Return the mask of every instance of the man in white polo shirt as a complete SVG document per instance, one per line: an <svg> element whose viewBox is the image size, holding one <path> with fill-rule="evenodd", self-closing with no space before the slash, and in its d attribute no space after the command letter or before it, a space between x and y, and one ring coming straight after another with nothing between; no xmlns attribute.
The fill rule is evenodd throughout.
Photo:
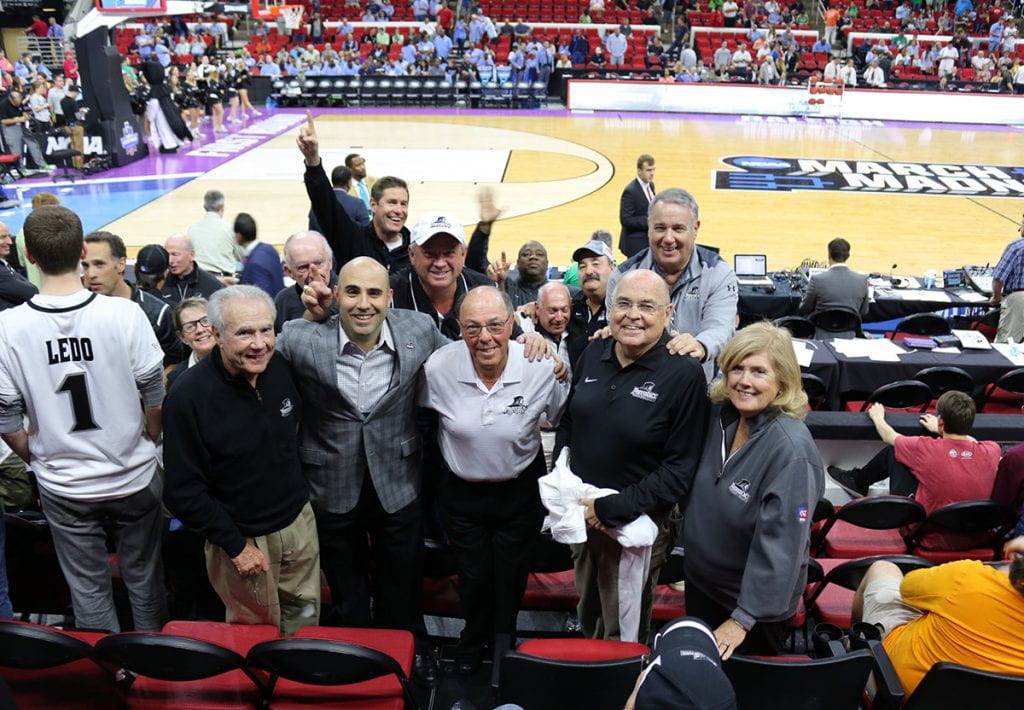
<svg viewBox="0 0 1024 710"><path fill-rule="evenodd" d="M559 359L530 362L523 357L523 346L510 340L514 311L508 295L491 286L481 286L470 290L457 310L464 340L440 348L427 360L420 383L419 404L437 411L439 422L438 439L446 467L440 486L442 517L455 555L459 574L459 592L466 623L456 654L457 672L471 676L479 668L483 648L498 633L515 634L518 609L524 591L532 547L545 516L536 481L545 471L539 424L542 415L557 423L568 396L568 383L558 382L554 375Z"/></svg>

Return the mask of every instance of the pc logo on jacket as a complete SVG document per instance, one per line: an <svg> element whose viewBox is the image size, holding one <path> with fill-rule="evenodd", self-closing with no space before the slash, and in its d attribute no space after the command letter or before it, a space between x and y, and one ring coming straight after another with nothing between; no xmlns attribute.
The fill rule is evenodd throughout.
<svg viewBox="0 0 1024 710"><path fill-rule="evenodd" d="M512 402L508 405L506 407L503 413L510 415L524 415L527 411L527 405L524 401L524 396L515 396Z"/></svg>
<svg viewBox="0 0 1024 710"><path fill-rule="evenodd" d="M660 394L653 391L655 383L649 381L641 385L633 388L630 396L650 402L655 402Z"/></svg>
<svg viewBox="0 0 1024 710"><path fill-rule="evenodd" d="M294 407L289 397L282 399L280 411L282 417L286 417L290 415L294 409Z"/></svg>
<svg viewBox="0 0 1024 710"><path fill-rule="evenodd" d="M749 490L751 485L749 481L745 479L730 484L729 488L729 492L745 503L749 501L750 495Z"/></svg>

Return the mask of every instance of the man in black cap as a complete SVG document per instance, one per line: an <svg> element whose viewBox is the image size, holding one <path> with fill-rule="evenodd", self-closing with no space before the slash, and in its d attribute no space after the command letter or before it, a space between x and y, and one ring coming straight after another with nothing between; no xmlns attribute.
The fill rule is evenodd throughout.
<svg viewBox="0 0 1024 710"><path fill-rule="evenodd" d="M655 637L649 662L637 681L637 685L625 706L626 710L683 710L690 708L705 710L733 710L737 707L735 693L723 670L716 639L709 626L695 617L683 617L670 623Z"/></svg>
<svg viewBox="0 0 1024 710"><path fill-rule="evenodd" d="M597 331L607 326L608 322L605 302L608 282L615 264L610 247L600 240L592 239L574 251L571 257L578 265L579 292L572 298L571 313L568 328L569 337L568 342L570 363L574 365Z"/></svg>
<svg viewBox="0 0 1024 710"><path fill-rule="evenodd" d="M138 253L134 269L137 287L154 296L160 296L160 291L165 284L169 265L168 253L163 246L156 244L151 244L143 247Z"/></svg>

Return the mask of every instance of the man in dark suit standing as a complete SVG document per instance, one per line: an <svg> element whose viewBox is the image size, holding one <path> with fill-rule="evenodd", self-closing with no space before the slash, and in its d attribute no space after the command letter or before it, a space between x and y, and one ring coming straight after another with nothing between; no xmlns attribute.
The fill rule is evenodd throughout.
<svg viewBox="0 0 1024 710"><path fill-rule="evenodd" d="M361 199L349 194L352 177L352 173L350 169L342 165L334 168L331 174L331 183L338 202L352 221L361 227L369 224L371 220L370 213ZM323 233L312 209L309 214L309 230Z"/></svg>
<svg viewBox="0 0 1024 710"><path fill-rule="evenodd" d="M283 269L280 255L273 247L258 240L256 224L251 215L243 212L237 215L233 226L236 242L243 248L243 269L239 279L240 284L257 286L273 298L284 288Z"/></svg>
<svg viewBox="0 0 1024 710"><path fill-rule="evenodd" d="M648 210L656 192L653 180L655 172L655 158L648 154L642 154L637 159L637 177L626 186L620 200L620 223L622 228L620 235L619 248L627 257L631 257L648 246Z"/></svg>
<svg viewBox="0 0 1024 710"><path fill-rule="evenodd" d="M321 323L300 319L286 322L276 347L289 361L304 404L298 449L317 521L322 563L342 625L406 629L414 633L422 643L426 636L422 613L421 504L420 437L415 414L416 380L422 365L432 352L448 342L427 314L388 308L391 295L387 270L370 256L351 259L339 272L337 287L338 313ZM430 686L437 681L437 668L427 653L417 651L413 676ZM372 588L369 572L371 561L374 572Z"/></svg>
<svg viewBox="0 0 1024 710"><path fill-rule="evenodd" d="M867 275L854 272L845 264L850 255L850 243L842 238L836 238L828 243L829 269L816 275L810 279L798 311L802 315L813 315L822 311L835 309L848 311L862 318L867 315L869 304ZM854 332L840 333L820 331L817 338L854 337Z"/></svg>
<svg viewBox="0 0 1024 710"><path fill-rule="evenodd" d="M9 226L5 222L0 222L0 310L11 308L25 302L37 293L36 287L27 279L15 270L8 261L13 247L13 240Z"/></svg>

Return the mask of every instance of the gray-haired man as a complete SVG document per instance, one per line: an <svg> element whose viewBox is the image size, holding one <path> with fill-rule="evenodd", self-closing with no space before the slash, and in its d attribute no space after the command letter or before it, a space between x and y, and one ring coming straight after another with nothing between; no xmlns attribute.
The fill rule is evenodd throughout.
<svg viewBox="0 0 1024 710"><path fill-rule="evenodd" d="M302 413L301 399L284 358L275 352L274 307L267 293L253 286L233 286L217 292L209 299L208 316L218 343L210 355L182 374L164 404L166 503L178 519L207 538L206 561L211 583L226 606L228 622L274 624L286 635L318 622L320 597L319 550L314 519L298 454L298 428Z"/></svg>
<svg viewBox="0 0 1024 710"><path fill-rule="evenodd" d="M611 295L623 274L634 269L649 269L661 276L669 287L673 312L670 327L671 340L668 345L670 353L691 355L702 363L708 381L714 375L716 358L734 333L738 299L737 279L731 267L715 252L695 244L700 225L698 204L689 192L679 188L670 188L655 195L648 214L648 247L626 261L611 275L607 289L606 303L611 308Z"/></svg>

